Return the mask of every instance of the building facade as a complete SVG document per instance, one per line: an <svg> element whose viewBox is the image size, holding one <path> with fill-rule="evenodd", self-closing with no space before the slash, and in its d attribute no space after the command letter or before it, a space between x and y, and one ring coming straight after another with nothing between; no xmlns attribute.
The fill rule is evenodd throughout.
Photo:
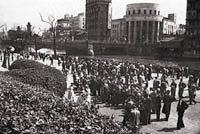
<svg viewBox="0 0 200 134"><path fill-rule="evenodd" d="M108 40L110 39L111 29L111 20L112 16L111 5L111 0L86 0L86 29L88 33L88 40L99 40L103 41L104 40Z"/></svg>
<svg viewBox="0 0 200 134"><path fill-rule="evenodd" d="M65 28L70 28L71 27L71 23L72 17L68 15L70 14L65 14L64 17L65 18L58 19L57 22L57 26Z"/></svg>
<svg viewBox="0 0 200 134"><path fill-rule="evenodd" d="M125 31L126 30L125 27L126 29L125 24L125 19L123 18L119 19L112 20L112 24L111 28L112 26L111 31L111 40L115 42L122 42L126 41L126 37L125 34L126 36Z"/></svg>
<svg viewBox="0 0 200 134"><path fill-rule="evenodd" d="M130 43L134 45L147 45L154 44L159 41L160 29L161 24L162 20L163 17L160 14L160 9L159 4L151 3L137 3L135 4L131 4L127 5L126 13L125 17L126 25L126 30L128 43Z"/></svg>
<svg viewBox="0 0 200 134"><path fill-rule="evenodd" d="M174 14L168 14L168 18L165 17L163 18L161 28L163 36L164 35L176 35L177 28L176 19L176 15Z"/></svg>
<svg viewBox="0 0 200 134"><path fill-rule="evenodd" d="M185 48L185 54L192 55L198 55L200 56L200 24L200 1L198 0L187 0L187 8L186 25L186 33Z"/></svg>
<svg viewBox="0 0 200 134"><path fill-rule="evenodd" d="M85 30L85 14L83 13L79 13L78 15L72 18L72 29L75 30Z"/></svg>

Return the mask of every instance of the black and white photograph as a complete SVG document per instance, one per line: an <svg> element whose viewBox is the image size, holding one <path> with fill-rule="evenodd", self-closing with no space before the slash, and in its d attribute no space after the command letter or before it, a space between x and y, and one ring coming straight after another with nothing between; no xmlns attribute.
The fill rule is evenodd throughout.
<svg viewBox="0 0 200 134"><path fill-rule="evenodd" d="M0 134L200 134L200 0L0 0Z"/></svg>

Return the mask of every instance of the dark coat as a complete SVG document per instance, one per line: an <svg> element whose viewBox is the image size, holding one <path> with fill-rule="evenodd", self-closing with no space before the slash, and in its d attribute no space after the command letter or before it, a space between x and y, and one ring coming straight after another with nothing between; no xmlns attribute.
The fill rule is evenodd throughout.
<svg viewBox="0 0 200 134"><path fill-rule="evenodd" d="M159 95L157 95L155 99L155 106L156 110L160 109L161 107L161 96Z"/></svg>
<svg viewBox="0 0 200 134"><path fill-rule="evenodd" d="M174 100L174 98L173 97L169 95L165 95L163 99L164 105L162 111L162 113L166 114L170 114L171 108L171 104Z"/></svg>
<svg viewBox="0 0 200 134"><path fill-rule="evenodd" d="M188 108L188 104L184 101L182 99L181 105L180 103L180 99L177 106L177 112L179 112L184 113L187 108Z"/></svg>

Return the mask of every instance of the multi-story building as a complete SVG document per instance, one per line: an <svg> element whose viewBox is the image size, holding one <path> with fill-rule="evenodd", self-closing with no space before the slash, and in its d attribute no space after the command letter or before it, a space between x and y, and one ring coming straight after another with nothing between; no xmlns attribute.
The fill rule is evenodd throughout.
<svg viewBox="0 0 200 134"><path fill-rule="evenodd" d="M112 41L117 41L121 42L126 41L126 37L125 34L126 36L125 31L125 19L123 18L119 19L112 20L111 36L111 38Z"/></svg>
<svg viewBox="0 0 200 134"><path fill-rule="evenodd" d="M60 26L66 28L70 28L71 26L71 19L73 18L68 15L70 14L66 14L65 13L64 18L58 19L57 22L57 26Z"/></svg>
<svg viewBox="0 0 200 134"><path fill-rule="evenodd" d="M112 16L111 5L111 0L86 0L86 29L88 33L88 40L99 40L104 41L102 40L107 40L110 38L111 30L111 20Z"/></svg>
<svg viewBox="0 0 200 134"><path fill-rule="evenodd" d="M168 35L176 35L177 28L176 19L176 15L174 14L168 14L168 18L164 17L162 21L161 30L162 35L165 35L163 36Z"/></svg>
<svg viewBox="0 0 200 134"><path fill-rule="evenodd" d="M160 14L160 9L159 4L151 3L138 3L134 4L131 4L127 5L126 13L125 17L126 25L126 30L128 42L134 45L147 45L154 44L159 41L160 29L161 24L162 20L163 17Z"/></svg>
<svg viewBox="0 0 200 134"><path fill-rule="evenodd" d="M67 14L64 15L64 18L58 19L57 22L56 32L58 39L62 40L69 39L67 40L72 40L76 39L77 34L81 33L85 33L85 14L83 13L79 13L78 15L73 17L74 16L70 16Z"/></svg>
<svg viewBox="0 0 200 134"><path fill-rule="evenodd" d="M186 25L186 33L185 48L185 54L192 55L200 55L200 23L200 1L198 0L187 0L187 8Z"/></svg>
<svg viewBox="0 0 200 134"><path fill-rule="evenodd" d="M78 15L72 18L72 29L75 30L85 30L85 14L83 13L79 13Z"/></svg>

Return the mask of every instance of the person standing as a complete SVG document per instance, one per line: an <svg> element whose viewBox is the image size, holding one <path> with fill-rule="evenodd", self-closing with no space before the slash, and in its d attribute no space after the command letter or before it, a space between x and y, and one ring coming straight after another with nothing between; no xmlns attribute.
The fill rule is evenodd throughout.
<svg viewBox="0 0 200 134"><path fill-rule="evenodd" d="M188 86L189 98L190 105L192 105L192 101L193 102L196 104L195 98L196 94L196 87L193 75L191 75L188 82Z"/></svg>
<svg viewBox="0 0 200 134"><path fill-rule="evenodd" d="M151 99L147 93L145 91L144 93L144 97L142 101L143 107L142 112L141 110L141 115L140 119L141 117L141 123L142 121L143 125L146 125L151 124L151 115L152 103Z"/></svg>
<svg viewBox="0 0 200 134"><path fill-rule="evenodd" d="M157 94L157 90L155 90L152 88L150 88L151 94L150 92L150 96L152 101L152 114L155 114L156 112L156 100Z"/></svg>
<svg viewBox="0 0 200 134"><path fill-rule="evenodd" d="M187 108L188 108L188 104L181 98L183 97L180 97L177 107L178 117L177 125L177 129L180 129L185 127L183 120L184 113Z"/></svg>
<svg viewBox="0 0 200 134"><path fill-rule="evenodd" d="M160 83L157 77L156 76L154 81L153 79L153 89L157 90L159 88L160 84Z"/></svg>
<svg viewBox="0 0 200 134"><path fill-rule="evenodd" d="M130 118L130 123L131 123L134 130L135 130L135 134L139 134L140 122L140 112L136 106L134 105L133 105L130 113L129 120Z"/></svg>
<svg viewBox="0 0 200 134"><path fill-rule="evenodd" d="M164 96L167 88L168 84L167 80L163 79L165 80L162 80L160 88L161 96L162 98Z"/></svg>
<svg viewBox="0 0 200 134"><path fill-rule="evenodd" d="M179 98L183 97L183 93L185 88L186 88L186 84L183 82L183 78L180 79L180 80L178 94Z"/></svg>
<svg viewBox="0 0 200 134"><path fill-rule="evenodd" d="M164 106L163 104L162 114L163 112L166 116L165 120L166 118L166 121L168 121L171 109L171 104L174 100L174 98L170 95L170 91L168 90L167 89L166 93L163 98Z"/></svg>
<svg viewBox="0 0 200 134"><path fill-rule="evenodd" d="M171 96L174 97L174 100L176 95L176 90L177 84L176 84L174 79L173 78L171 85L170 84L171 90Z"/></svg>
<svg viewBox="0 0 200 134"><path fill-rule="evenodd" d="M156 94L155 101L155 106L156 118L158 122L160 120L160 116L161 104L161 97L160 92L158 89Z"/></svg>
<svg viewBox="0 0 200 134"><path fill-rule="evenodd" d="M125 111L124 117L122 123L125 127L127 125L127 121L129 121L129 119L132 107L133 107L134 103L131 97L129 98L128 98L127 102L126 100Z"/></svg>

